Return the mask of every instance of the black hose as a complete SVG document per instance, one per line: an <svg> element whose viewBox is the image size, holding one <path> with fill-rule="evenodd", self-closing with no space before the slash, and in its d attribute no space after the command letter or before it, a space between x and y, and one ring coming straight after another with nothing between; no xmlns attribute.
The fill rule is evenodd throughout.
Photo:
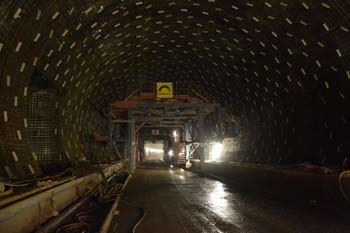
<svg viewBox="0 0 350 233"><path fill-rule="evenodd" d="M93 212L97 209L97 207L89 202L90 206L82 210L77 212L75 215L77 221L69 224L64 225L60 227L54 232L59 233L78 232L76 231L83 232L90 232L91 228L92 228L91 223L92 221L93 223L94 217L90 214Z"/></svg>
<svg viewBox="0 0 350 233"><path fill-rule="evenodd" d="M141 211L142 216L141 217L138 221L134 226L132 232L132 233L136 233L136 231L137 227L141 224L145 217L147 212L146 209L140 208L139 208Z"/></svg>
<svg viewBox="0 0 350 233"><path fill-rule="evenodd" d="M140 210L141 214L140 218L138 220L134 226L131 232L129 233L136 233L137 227L141 224L145 217L147 213L147 209L133 205L128 202L124 200L121 200L121 202L133 208L135 208L139 210Z"/></svg>
<svg viewBox="0 0 350 233"><path fill-rule="evenodd" d="M77 202L70 207L65 210L58 216L54 218L50 221L48 222L37 230L36 229L35 233L51 233L53 232L61 225L71 216L79 209L84 205L90 200L92 196L90 195L89 195L82 198Z"/></svg>

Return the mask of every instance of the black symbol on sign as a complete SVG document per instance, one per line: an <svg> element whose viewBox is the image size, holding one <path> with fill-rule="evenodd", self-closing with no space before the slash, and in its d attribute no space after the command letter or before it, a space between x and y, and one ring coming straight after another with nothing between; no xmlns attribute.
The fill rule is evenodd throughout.
<svg viewBox="0 0 350 233"><path fill-rule="evenodd" d="M167 92L171 92L171 91L170 87L166 85L161 85L163 86L159 87L158 91L160 92L164 92L163 91L165 88Z"/></svg>

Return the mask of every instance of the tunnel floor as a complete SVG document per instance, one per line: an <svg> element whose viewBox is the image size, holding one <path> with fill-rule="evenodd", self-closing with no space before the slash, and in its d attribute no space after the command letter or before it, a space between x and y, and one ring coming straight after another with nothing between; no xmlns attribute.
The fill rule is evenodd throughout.
<svg viewBox="0 0 350 233"><path fill-rule="evenodd" d="M132 232L132 227L138 222L135 232L140 233L197 233L247 232L272 233L314 233L350 233L350 224L346 213L314 206L303 206L274 200L246 191L232 185L228 185L218 181L203 177L195 173L179 169L160 169L138 168L128 184L120 207L119 226L119 232Z"/></svg>

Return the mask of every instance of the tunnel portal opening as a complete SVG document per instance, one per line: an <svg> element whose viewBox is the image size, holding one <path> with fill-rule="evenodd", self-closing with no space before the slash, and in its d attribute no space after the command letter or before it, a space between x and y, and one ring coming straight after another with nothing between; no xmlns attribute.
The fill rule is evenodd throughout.
<svg viewBox="0 0 350 233"><path fill-rule="evenodd" d="M143 161L146 162L150 162L161 163L165 161L165 145L164 141L160 140L156 140L152 141L145 141L144 148L144 157Z"/></svg>

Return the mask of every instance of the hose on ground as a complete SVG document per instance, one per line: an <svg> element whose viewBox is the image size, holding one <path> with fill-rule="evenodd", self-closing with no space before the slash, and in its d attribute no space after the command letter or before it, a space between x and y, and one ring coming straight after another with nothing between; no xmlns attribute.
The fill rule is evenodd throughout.
<svg viewBox="0 0 350 233"><path fill-rule="evenodd" d="M128 202L124 200L121 200L121 202L129 206L140 210L142 215L134 226L132 230L132 233L136 233L136 231L137 227L141 224L145 217L147 213L147 209L133 205Z"/></svg>
<svg viewBox="0 0 350 233"><path fill-rule="evenodd" d="M82 210L77 212L74 216L77 221L72 223L67 224L60 227L56 230L56 233L61 233L66 232L64 233L73 232L90 232L91 226L91 222L93 222L94 218L94 217L90 214L96 210L96 206L92 204L91 203L88 207Z"/></svg>
<svg viewBox="0 0 350 233"><path fill-rule="evenodd" d="M121 195L123 184L113 181L109 182L106 178L103 183L97 188L92 191L88 194L96 197L95 202L90 202L87 208L83 208L83 209L74 214L74 221L61 226L57 229L55 233L74 233L79 232L92 233L96 232L93 230L96 226L96 209L100 204L110 202L115 200L120 193Z"/></svg>
<svg viewBox="0 0 350 233"><path fill-rule="evenodd" d="M343 171L339 176L339 186L342 194L349 204L350 202L350 198L348 194L346 192L344 188L343 179L344 176L346 175L350 175L350 171Z"/></svg>
<svg viewBox="0 0 350 233"><path fill-rule="evenodd" d="M146 213L146 209L144 209L140 208L142 212L142 216L138 221L133 228L132 233L136 233L136 230L137 228L141 223L144 219L146 215L147 211Z"/></svg>
<svg viewBox="0 0 350 233"><path fill-rule="evenodd" d="M103 203L115 200L116 197L122 193L122 190L123 184L115 184L117 183L109 184L107 183L99 187L98 192L99 198L99 202L101 202Z"/></svg>

